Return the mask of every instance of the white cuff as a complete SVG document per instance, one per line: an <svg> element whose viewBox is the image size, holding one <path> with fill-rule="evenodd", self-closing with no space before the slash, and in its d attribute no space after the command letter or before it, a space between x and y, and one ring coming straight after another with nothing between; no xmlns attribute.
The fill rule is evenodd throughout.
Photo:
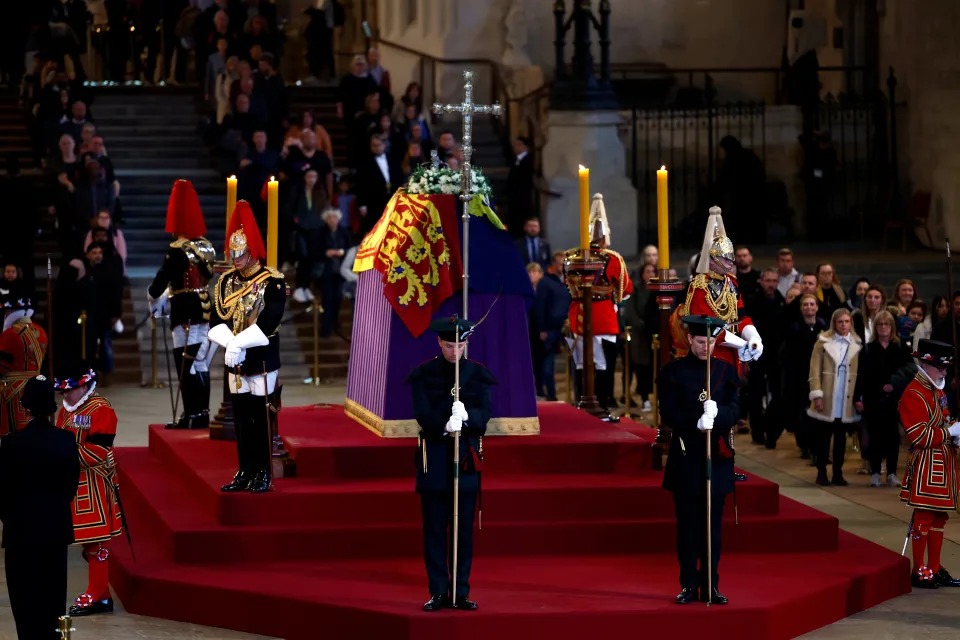
<svg viewBox="0 0 960 640"><path fill-rule="evenodd" d="M208 335L208 339L221 346L226 348L227 346L234 337L233 332L227 324L219 324L209 330Z"/></svg>
<svg viewBox="0 0 960 640"><path fill-rule="evenodd" d="M235 335L228 346L233 349L245 349L253 347L269 345L269 340L258 325L254 324Z"/></svg>
<svg viewBox="0 0 960 640"><path fill-rule="evenodd" d="M822 390L811 390L809 393L809 398L811 401L817 399L823 398L824 394Z"/></svg>
<svg viewBox="0 0 960 640"><path fill-rule="evenodd" d="M726 346L733 347L739 350L747 345L747 341L728 330L724 332L722 345Z"/></svg>
<svg viewBox="0 0 960 640"><path fill-rule="evenodd" d="M755 340L761 340L761 338L758 331L754 325L746 325L741 331L741 336L748 342Z"/></svg>

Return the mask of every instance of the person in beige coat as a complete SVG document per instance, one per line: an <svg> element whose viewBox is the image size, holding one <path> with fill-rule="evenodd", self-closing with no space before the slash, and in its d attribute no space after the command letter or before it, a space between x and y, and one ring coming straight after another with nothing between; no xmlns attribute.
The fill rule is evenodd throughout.
<svg viewBox="0 0 960 640"><path fill-rule="evenodd" d="M852 330L851 312L845 308L838 308L832 314L830 328L818 337L811 356L809 379L811 404L807 411L808 416L816 421L813 427L813 437L816 449L817 484L847 486L842 473L846 442L846 426L860 421L860 416L854 409L854 389L857 377L858 356L862 349L862 341ZM831 434L833 438L833 478L828 482L826 472Z"/></svg>

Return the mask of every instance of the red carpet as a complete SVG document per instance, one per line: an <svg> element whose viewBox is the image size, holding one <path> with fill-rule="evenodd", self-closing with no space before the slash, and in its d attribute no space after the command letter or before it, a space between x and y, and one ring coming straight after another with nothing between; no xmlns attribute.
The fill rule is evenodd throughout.
<svg viewBox="0 0 960 640"><path fill-rule="evenodd" d="M422 563L418 500L413 490L413 440L383 440L345 417L340 406L284 409L280 431L297 464L298 478L276 481L276 490L266 495L222 494L218 486L231 478L235 463L234 443L210 441L206 434L151 428L149 448L117 450L123 495L136 547L136 562L125 544L116 544L111 578L115 590L130 612L301 640L379 637L387 639L477 638L507 640L545 636L558 640L617 634L640 627L647 633L741 637L748 624L751 638L790 638L909 591L908 561L881 547L838 530L836 519L780 496L776 485L755 477L738 485L739 524L734 524L732 499L728 504L720 588L732 601L726 607L676 606L671 601L678 588L671 495L659 488L660 474L649 471L652 430L631 424L621 427L604 424L561 403L540 404L540 437L490 437L485 442L483 530L476 534L472 592L482 608L475 612L422 613L419 606L428 596Z"/></svg>

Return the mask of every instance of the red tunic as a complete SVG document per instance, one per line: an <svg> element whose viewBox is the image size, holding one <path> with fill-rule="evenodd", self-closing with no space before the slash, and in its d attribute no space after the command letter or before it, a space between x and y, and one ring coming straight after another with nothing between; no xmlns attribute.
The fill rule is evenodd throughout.
<svg viewBox="0 0 960 640"><path fill-rule="evenodd" d="M949 416L944 392L935 388L923 372L918 372L901 397L898 408L900 422L913 449L906 471L900 498L909 505L926 509L943 511L954 510L958 507L957 497L960 486L957 470L957 451L951 440L946 426Z"/></svg>
<svg viewBox="0 0 960 640"><path fill-rule="evenodd" d="M113 408L105 398L94 393L75 411L71 413L61 406L56 417L56 426L73 432L78 446L81 468L77 495L73 503L73 515L76 543L99 542L106 541L122 533L121 515L116 492L116 467L111 447L88 442L91 436L100 435L112 436L116 434L118 420Z"/></svg>
<svg viewBox="0 0 960 640"><path fill-rule="evenodd" d="M688 289L685 302L674 311L671 323L671 328L678 357L685 355L689 349L686 333L682 328L681 318L688 315L708 316L718 318L726 324L726 330L717 337L717 347L713 353L716 358L739 368L738 349L721 345L725 340L727 331L740 336L745 327L754 325L752 320L743 313L744 306L742 296L735 276L727 274L725 276L712 272L695 276Z"/></svg>
<svg viewBox="0 0 960 640"><path fill-rule="evenodd" d="M633 293L634 287L628 274L625 262L621 255L609 249L602 249L606 265L594 286L594 290L610 289L609 294L595 294L592 304L592 332L594 336L619 334L619 323L616 305ZM583 333L582 305L580 301L573 301L570 306L568 316L571 331L579 336Z"/></svg>
<svg viewBox="0 0 960 640"><path fill-rule="evenodd" d="M30 417L20 406L19 402L22 390L28 380L39 374L47 348L48 340L43 328L27 319L22 319L0 334L0 374L2 378L0 390L0 435L9 433L26 425Z"/></svg>

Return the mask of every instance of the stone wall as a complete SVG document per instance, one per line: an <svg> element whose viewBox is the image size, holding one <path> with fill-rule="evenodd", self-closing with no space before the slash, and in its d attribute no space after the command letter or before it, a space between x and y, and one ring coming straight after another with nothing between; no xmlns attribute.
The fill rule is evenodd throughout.
<svg viewBox="0 0 960 640"><path fill-rule="evenodd" d="M917 3L910 0L886 0L882 19L881 48L882 68L894 67L899 83L897 90L898 99L906 101L905 117L901 121L901 176L908 180L909 190L929 190L934 194L931 227L933 238L960 237L960 154L960 37L960 3L950 0L925 0L921 10Z"/></svg>

